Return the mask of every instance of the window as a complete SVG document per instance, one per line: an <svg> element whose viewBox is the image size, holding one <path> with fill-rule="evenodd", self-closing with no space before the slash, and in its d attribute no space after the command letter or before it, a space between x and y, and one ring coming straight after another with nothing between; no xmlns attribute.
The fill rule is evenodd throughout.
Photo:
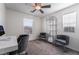
<svg viewBox="0 0 79 59"><path fill-rule="evenodd" d="M76 12L72 12L74 13L70 13L63 16L63 27L65 32L74 32L75 31L76 23Z"/></svg>
<svg viewBox="0 0 79 59"><path fill-rule="evenodd" d="M23 23L24 29L24 33L28 34L32 34L32 29L33 23L33 19L24 18Z"/></svg>

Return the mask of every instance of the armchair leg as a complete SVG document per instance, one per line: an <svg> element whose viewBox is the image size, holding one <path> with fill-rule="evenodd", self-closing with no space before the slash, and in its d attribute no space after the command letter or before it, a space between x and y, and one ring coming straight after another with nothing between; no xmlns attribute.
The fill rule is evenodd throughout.
<svg viewBox="0 0 79 59"><path fill-rule="evenodd" d="M28 55L27 51L25 54L26 55Z"/></svg>
<svg viewBox="0 0 79 59"><path fill-rule="evenodd" d="M63 46L63 52L67 52L67 50L65 46Z"/></svg>

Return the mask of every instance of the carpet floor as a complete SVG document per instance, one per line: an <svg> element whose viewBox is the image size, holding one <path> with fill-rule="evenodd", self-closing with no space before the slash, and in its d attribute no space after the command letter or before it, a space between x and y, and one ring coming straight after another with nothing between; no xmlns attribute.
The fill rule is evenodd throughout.
<svg viewBox="0 0 79 59"><path fill-rule="evenodd" d="M63 52L63 50L62 49L51 44L43 41L37 40L33 40L35 41L30 41L29 40L27 49L28 55L79 55L79 53L75 51L71 50L66 51L68 52Z"/></svg>

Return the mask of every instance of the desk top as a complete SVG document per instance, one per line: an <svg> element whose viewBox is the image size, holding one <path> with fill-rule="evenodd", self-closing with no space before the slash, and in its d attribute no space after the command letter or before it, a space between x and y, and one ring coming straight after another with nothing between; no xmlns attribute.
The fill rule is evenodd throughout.
<svg viewBox="0 0 79 59"><path fill-rule="evenodd" d="M1 37L0 38L0 54L10 52L18 49L17 38L16 36L3 36Z"/></svg>

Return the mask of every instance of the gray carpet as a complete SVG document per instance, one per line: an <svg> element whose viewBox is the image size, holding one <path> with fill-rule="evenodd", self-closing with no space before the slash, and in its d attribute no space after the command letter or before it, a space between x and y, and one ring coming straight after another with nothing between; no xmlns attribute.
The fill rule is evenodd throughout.
<svg viewBox="0 0 79 59"><path fill-rule="evenodd" d="M63 52L63 50L58 47L56 47L53 45L43 41L35 40L33 41L29 41L27 49L28 55L79 55L79 53L72 50L68 50L67 52Z"/></svg>

